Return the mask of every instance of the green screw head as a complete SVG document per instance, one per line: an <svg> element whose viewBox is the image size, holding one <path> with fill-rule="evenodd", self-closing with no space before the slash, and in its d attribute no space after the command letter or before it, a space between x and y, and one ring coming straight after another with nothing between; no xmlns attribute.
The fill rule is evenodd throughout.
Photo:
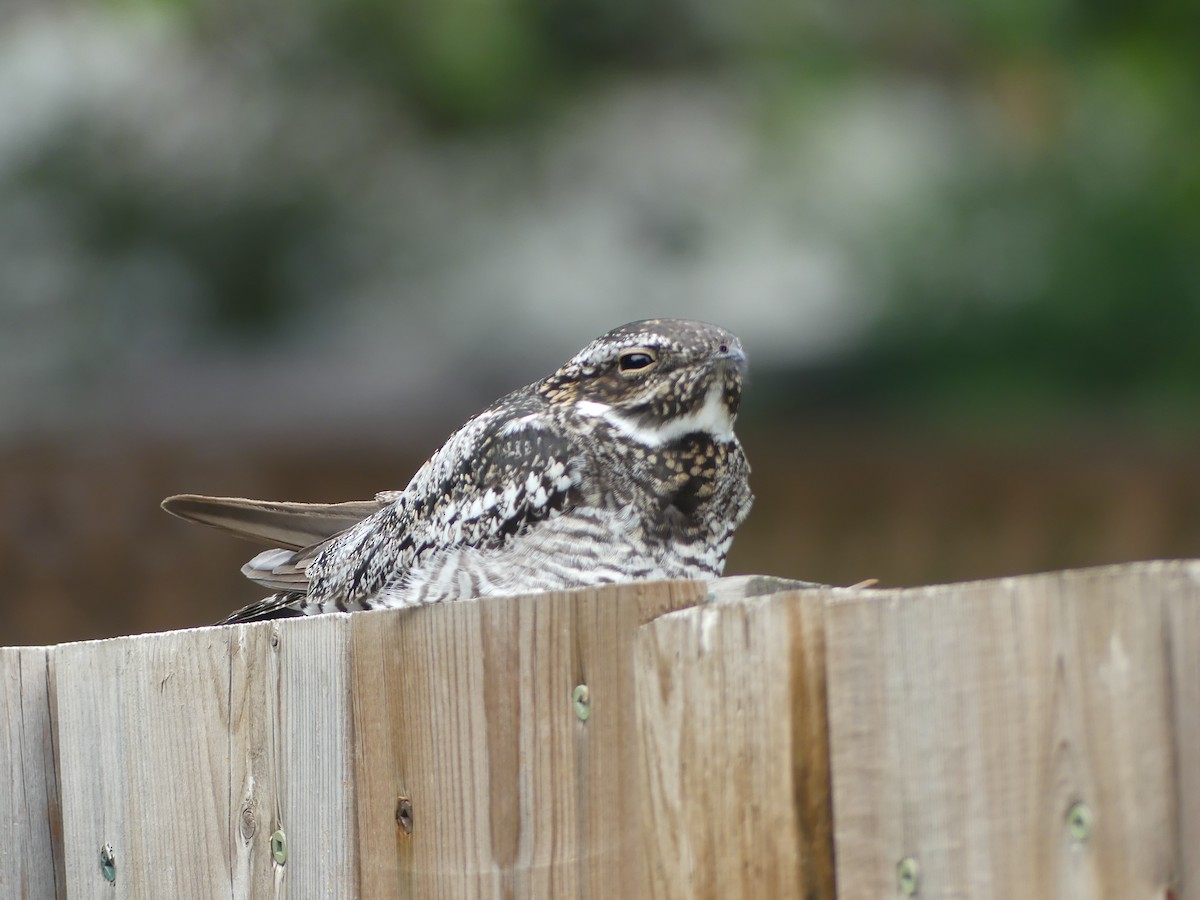
<svg viewBox="0 0 1200 900"><path fill-rule="evenodd" d="M103 877L110 883L115 883L116 874L115 867L115 855L112 845L105 843L101 849L100 856L100 866Z"/></svg>
<svg viewBox="0 0 1200 900"><path fill-rule="evenodd" d="M1076 802L1069 809L1067 815L1067 822L1069 833L1076 842L1085 842L1090 835L1093 823L1093 814L1089 807L1083 802Z"/></svg>
<svg viewBox="0 0 1200 900"><path fill-rule="evenodd" d="M587 721L590 715L590 693L587 684L579 684L574 689L572 696L573 705L576 716L581 721Z"/></svg>
<svg viewBox="0 0 1200 900"><path fill-rule="evenodd" d="M286 863L288 854L287 849L286 835L282 829L274 831L271 837L271 850L272 856L276 864L282 866Z"/></svg>
<svg viewBox="0 0 1200 900"><path fill-rule="evenodd" d="M897 882L900 892L906 896L912 896L916 894L919 888L920 869L917 860L912 856L903 858L897 865Z"/></svg>

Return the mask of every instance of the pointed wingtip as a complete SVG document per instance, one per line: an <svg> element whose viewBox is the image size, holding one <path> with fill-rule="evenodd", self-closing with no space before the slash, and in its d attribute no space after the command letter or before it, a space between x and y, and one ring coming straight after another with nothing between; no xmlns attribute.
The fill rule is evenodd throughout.
<svg viewBox="0 0 1200 900"><path fill-rule="evenodd" d="M200 495L188 494L178 494L164 498L160 503L160 508L173 515L181 516L181 510L186 508L189 503L199 498Z"/></svg>
<svg viewBox="0 0 1200 900"><path fill-rule="evenodd" d="M161 501L160 507L169 514L186 520L210 524L214 512L227 509L231 506L239 506L248 502L239 498L227 498L193 494L178 494L167 497Z"/></svg>
<svg viewBox="0 0 1200 900"><path fill-rule="evenodd" d="M265 501L234 497L221 497L192 494L180 494L165 498L160 505L168 513L185 520L211 526L248 540L299 550L324 541L378 511L383 504L378 501L354 501L330 504Z"/></svg>

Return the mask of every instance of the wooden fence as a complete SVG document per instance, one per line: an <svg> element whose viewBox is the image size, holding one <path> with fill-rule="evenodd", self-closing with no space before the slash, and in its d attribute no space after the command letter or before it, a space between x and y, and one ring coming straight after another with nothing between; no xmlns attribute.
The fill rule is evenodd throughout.
<svg viewBox="0 0 1200 900"><path fill-rule="evenodd" d="M909 590L805 589L767 578L726 579L710 593L699 583L654 584L150 635L0 652L0 893L1 898L427 897L872 898L885 897L1200 898L1200 561L1141 564Z"/></svg>

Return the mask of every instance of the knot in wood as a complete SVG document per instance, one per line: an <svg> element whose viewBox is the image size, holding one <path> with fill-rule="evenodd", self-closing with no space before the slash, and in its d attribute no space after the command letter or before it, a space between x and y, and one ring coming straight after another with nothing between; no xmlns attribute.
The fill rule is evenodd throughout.
<svg viewBox="0 0 1200 900"><path fill-rule="evenodd" d="M253 806L249 804L242 806L240 814L240 827L241 835L244 841L249 842L253 837L257 830L257 819Z"/></svg>
<svg viewBox="0 0 1200 900"><path fill-rule="evenodd" d="M406 797L399 797L397 803L395 816L398 825L406 835L411 835L413 826L413 817L412 804L410 799Z"/></svg>

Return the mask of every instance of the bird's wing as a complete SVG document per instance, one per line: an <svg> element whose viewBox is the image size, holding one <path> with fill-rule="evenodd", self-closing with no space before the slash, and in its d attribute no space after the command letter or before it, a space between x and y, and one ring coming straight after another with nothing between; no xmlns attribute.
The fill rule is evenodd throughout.
<svg viewBox="0 0 1200 900"><path fill-rule="evenodd" d="M567 431L545 411L516 412L501 406L502 413L479 419L458 433L415 475L404 495L414 515L410 527L415 543L441 547L465 545L484 548L500 545L518 530L569 504L581 481L586 458L573 431Z"/></svg>
<svg viewBox="0 0 1200 900"><path fill-rule="evenodd" d="M387 507L332 540L294 555L290 561L275 560L270 569L275 578L303 573L312 583L309 600L336 608L362 608L385 587L399 581L428 554L454 547L496 548L516 534L579 501L579 488L587 458L576 436L558 426L547 411L528 399L523 406L511 397L478 415L452 436L415 475L403 493ZM282 589L284 581L272 584Z"/></svg>
<svg viewBox="0 0 1200 900"><path fill-rule="evenodd" d="M242 498L212 497L189 494L167 497L161 504L164 510L181 518L211 526L245 539L295 550L299 550L324 541L378 511L386 504L379 500L326 504L260 501Z"/></svg>
<svg viewBox="0 0 1200 900"><path fill-rule="evenodd" d="M380 493L373 513L347 529L301 548L263 551L241 569L248 578L279 593L233 614L221 624L298 614L305 609L350 610L366 608L384 588L402 578L425 554L457 546L496 547L512 536L578 501L586 458L577 439L557 428L544 410L504 407L503 401L466 424L447 441L414 476L405 491Z"/></svg>

